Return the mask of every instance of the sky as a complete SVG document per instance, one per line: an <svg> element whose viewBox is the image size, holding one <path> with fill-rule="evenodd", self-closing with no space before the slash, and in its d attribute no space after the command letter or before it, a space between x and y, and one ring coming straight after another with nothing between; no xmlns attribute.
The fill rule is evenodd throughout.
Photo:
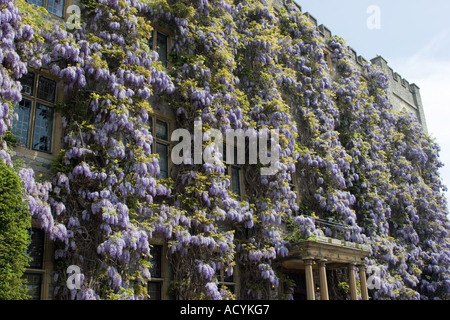
<svg viewBox="0 0 450 320"><path fill-rule="evenodd" d="M441 148L440 157L445 166L439 171L444 184L450 188L450 18L450 0L430 0L426 1L404 0L295 0L302 8L302 12L308 12L335 35L345 39L348 45L368 61L379 54L388 61L388 65L410 83L415 83L420 89L429 135L434 138ZM377 6L379 13L378 20L373 20L375 11L367 11L370 6ZM378 28L369 28L368 22L379 21ZM450 190L446 194L448 201L450 198Z"/></svg>

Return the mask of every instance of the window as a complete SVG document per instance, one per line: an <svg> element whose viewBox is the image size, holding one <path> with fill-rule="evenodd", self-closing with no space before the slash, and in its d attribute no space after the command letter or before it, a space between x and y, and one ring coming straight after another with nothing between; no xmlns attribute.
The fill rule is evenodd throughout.
<svg viewBox="0 0 450 320"><path fill-rule="evenodd" d="M160 173L157 178L161 179L165 179L169 177L169 125L166 121L159 119L155 117L149 117L149 121L150 131L153 137L153 143L152 147L154 153L159 155L159 161Z"/></svg>
<svg viewBox="0 0 450 320"><path fill-rule="evenodd" d="M43 269L43 263L44 241L44 230L34 228L30 230L31 236L31 242L28 248L27 253L30 257L32 259L30 262L30 268L37 269Z"/></svg>
<svg viewBox="0 0 450 320"><path fill-rule="evenodd" d="M236 284L234 280L234 275L228 276L224 270L221 270L216 272L217 280L218 278L219 287L226 287L232 294L236 294L235 289Z"/></svg>
<svg viewBox="0 0 450 320"><path fill-rule="evenodd" d="M147 292L150 298L148 299L151 300L157 301L162 300L162 284L163 283L159 282L152 281L148 283L148 287Z"/></svg>
<svg viewBox="0 0 450 320"><path fill-rule="evenodd" d="M164 67L168 67L168 36L156 30L153 30L151 36L149 40L149 44L150 50L153 50L157 52L159 57L159 61L161 61Z"/></svg>
<svg viewBox="0 0 450 320"><path fill-rule="evenodd" d="M64 14L65 0L27 0L27 2L38 6L45 7L49 13L50 13L62 18L64 17Z"/></svg>
<svg viewBox="0 0 450 320"><path fill-rule="evenodd" d="M28 294L30 297L29 301L30 300L41 300L42 279L42 274L24 273L24 278L25 278L27 282Z"/></svg>
<svg viewBox="0 0 450 320"><path fill-rule="evenodd" d="M162 246L158 245L154 245L153 247L152 245L150 252L152 257L150 260L152 266L150 272L152 277L155 278L161 278L162 274L162 270L161 266L162 262Z"/></svg>
<svg viewBox="0 0 450 320"><path fill-rule="evenodd" d="M41 296L43 280L44 268L44 230L33 228L29 231L31 235L31 241L29 246L27 252L31 259L29 269L24 273L24 277L27 281L28 293L31 297L30 300L40 300Z"/></svg>
<svg viewBox="0 0 450 320"><path fill-rule="evenodd" d="M240 174L240 168L236 166L231 166L231 189L233 193L240 197L241 195L241 190L240 181L241 183Z"/></svg>
<svg viewBox="0 0 450 320"><path fill-rule="evenodd" d="M234 148L234 159L233 164L227 164L227 158L226 145L224 145L223 152L223 161L225 165L225 175L229 175L231 179L230 180L230 189L234 194L238 196L238 198L241 198L242 194L241 193L241 169L237 164L237 148Z"/></svg>
<svg viewBox="0 0 450 320"><path fill-rule="evenodd" d="M327 50L324 50L324 60L327 65L328 69L328 71L331 75L333 72L333 68L332 57L331 53Z"/></svg>
<svg viewBox="0 0 450 320"><path fill-rule="evenodd" d="M297 206L299 206L301 202L301 196L300 196L296 172L295 172L291 174L291 180L289 183L290 190L294 192L296 196L296 201Z"/></svg>
<svg viewBox="0 0 450 320"><path fill-rule="evenodd" d="M54 108L56 97L56 82L45 77L30 72L21 78L22 87L22 93L23 97L22 101L17 104L14 109L19 119L13 121L12 126L12 131L18 141L20 146L37 151L48 153L52 153L52 144L54 113Z"/></svg>
<svg viewBox="0 0 450 320"><path fill-rule="evenodd" d="M162 300L162 286L163 282L162 275L162 246L154 245L150 251L152 257L150 261L152 265L150 272L152 281L148 282L147 291L150 297L150 300Z"/></svg>

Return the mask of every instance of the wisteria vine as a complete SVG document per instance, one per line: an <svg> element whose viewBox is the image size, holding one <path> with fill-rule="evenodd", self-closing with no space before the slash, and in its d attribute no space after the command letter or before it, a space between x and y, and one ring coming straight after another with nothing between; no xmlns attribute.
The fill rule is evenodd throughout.
<svg viewBox="0 0 450 320"><path fill-rule="evenodd" d="M67 31L63 23L47 26L25 1L0 0L1 17L0 70L0 159L13 166L8 143L15 104L22 100L20 78L31 68L48 68L59 81L65 96L59 110L63 117L63 148L56 162L53 181L37 182L30 168L20 170L31 212L56 245L55 296L67 299L139 299L147 297L146 284L151 277L150 251L152 240L163 239L167 244L167 256L173 275L170 290L176 299L231 299L237 296L220 284L219 274L230 276L238 272L241 285L237 297L249 299L292 298L290 290L283 283L285 277L275 261L288 256L291 245L300 239L325 235L370 245L372 252L366 263L381 270L381 288L372 293L376 299L444 299L450 290L450 253L448 212L439 175L439 147L424 132L413 115L395 112L388 100L386 75L370 64L360 70L353 65L344 41L338 38L322 39L317 30L293 3L287 2L278 13L265 1L195 0L191 1L83 0L82 28ZM277 175L260 176L260 165L241 165L244 191L241 196L232 193L225 162L173 166L169 179L158 180L159 169L158 158L152 151L153 138L148 121L155 105L171 110L176 116L176 127L188 129L194 136L194 121L201 121L204 130L253 129L257 132L276 128L279 133ZM163 67L156 52L149 50L148 41L155 25L171 30L170 68ZM80 265L82 273L82 290L69 290L65 285L67 265ZM330 218L349 227L342 234L315 226L315 218ZM325 47L332 52L333 70L325 63ZM205 152L220 156L205 145Z"/></svg>

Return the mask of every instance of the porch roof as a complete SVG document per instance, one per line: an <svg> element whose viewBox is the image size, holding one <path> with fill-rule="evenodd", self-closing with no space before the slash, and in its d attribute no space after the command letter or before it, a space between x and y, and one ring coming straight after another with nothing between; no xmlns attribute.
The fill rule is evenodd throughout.
<svg viewBox="0 0 450 320"><path fill-rule="evenodd" d="M346 265L351 264L359 265L363 264L363 260L370 255L371 249L369 246L354 243L326 237L317 237L316 239L306 240L296 243L290 250L289 256L279 261L284 268L291 269L304 269L304 260L323 261L327 263L327 269L340 268ZM312 268L317 268L317 263L315 263Z"/></svg>

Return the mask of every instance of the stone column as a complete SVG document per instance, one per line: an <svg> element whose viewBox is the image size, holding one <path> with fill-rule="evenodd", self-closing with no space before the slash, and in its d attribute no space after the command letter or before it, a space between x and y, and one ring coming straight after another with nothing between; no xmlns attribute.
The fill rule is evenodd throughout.
<svg viewBox="0 0 450 320"><path fill-rule="evenodd" d="M356 282L355 265L356 264L352 263L348 265L348 271L350 283L350 296L351 300L357 300L357 293Z"/></svg>
<svg viewBox="0 0 450 320"><path fill-rule="evenodd" d="M367 282L366 273L366 269L365 265L360 265L358 266L359 270L360 278L361 292L362 300L369 300Z"/></svg>
<svg viewBox="0 0 450 320"><path fill-rule="evenodd" d="M314 286L313 271L312 267L313 261L312 259L306 259L304 260L305 268L306 286L307 292L307 300L315 300L315 291Z"/></svg>
<svg viewBox="0 0 450 320"><path fill-rule="evenodd" d="M328 287L327 283L326 266L326 262L327 260L323 259L325 260L320 260L319 264L319 268L320 288L320 296L321 300L329 300Z"/></svg>

